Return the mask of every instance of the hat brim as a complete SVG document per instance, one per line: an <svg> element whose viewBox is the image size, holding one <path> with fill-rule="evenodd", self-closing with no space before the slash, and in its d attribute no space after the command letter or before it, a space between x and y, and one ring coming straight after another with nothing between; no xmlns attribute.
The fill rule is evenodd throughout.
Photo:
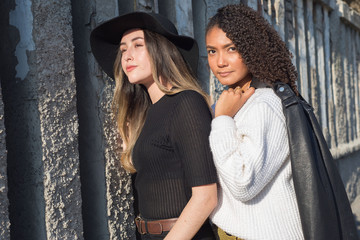
<svg viewBox="0 0 360 240"><path fill-rule="evenodd" d="M114 79L114 63L118 52L119 44L124 33L128 30L136 28L145 29L161 34L175 45L194 74L197 74L198 54L198 46L196 42L193 38L176 34L177 30L170 21L158 14L141 12L133 12L112 19L98 26L91 32L90 41L92 52L95 58L105 73L110 77Z"/></svg>

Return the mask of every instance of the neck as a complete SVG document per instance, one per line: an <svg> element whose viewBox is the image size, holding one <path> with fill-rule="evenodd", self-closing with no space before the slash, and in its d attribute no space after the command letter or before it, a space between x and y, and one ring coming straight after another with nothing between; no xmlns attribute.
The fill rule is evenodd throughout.
<svg viewBox="0 0 360 240"><path fill-rule="evenodd" d="M247 76L242 80L236 84L228 87L235 88L237 88L235 87L242 89L240 90L246 91L250 86L252 79L252 75L250 74Z"/></svg>
<svg viewBox="0 0 360 240"><path fill-rule="evenodd" d="M244 93L248 88L249 90L251 82L252 79L249 80L245 82L245 83L240 86L241 89Z"/></svg>
<svg viewBox="0 0 360 240"><path fill-rule="evenodd" d="M158 86L155 82L156 81L152 81L152 82L144 86L146 87L151 100L153 104L157 102L160 98L162 98L165 94ZM172 87L172 85L170 83L160 76L160 79L159 79L162 85L164 85L169 91Z"/></svg>
<svg viewBox="0 0 360 240"><path fill-rule="evenodd" d="M153 104L157 102L159 99L165 95L164 92L161 91L155 82L152 83L147 86L144 87L146 87L151 100Z"/></svg>

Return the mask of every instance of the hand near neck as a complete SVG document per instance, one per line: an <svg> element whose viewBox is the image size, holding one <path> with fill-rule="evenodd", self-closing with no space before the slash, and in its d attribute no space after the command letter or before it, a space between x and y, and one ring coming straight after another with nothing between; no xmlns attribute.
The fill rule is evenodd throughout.
<svg viewBox="0 0 360 240"><path fill-rule="evenodd" d="M243 92L241 87L239 87L234 89L232 88L223 91L218 100L215 107L215 117L222 115L231 116L229 117L234 117L235 115L241 108L256 90L252 87L248 88Z"/></svg>

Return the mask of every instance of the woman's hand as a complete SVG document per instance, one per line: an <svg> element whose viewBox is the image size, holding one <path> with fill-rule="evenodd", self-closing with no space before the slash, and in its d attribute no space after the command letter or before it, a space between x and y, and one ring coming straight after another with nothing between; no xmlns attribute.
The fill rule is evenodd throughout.
<svg viewBox="0 0 360 240"><path fill-rule="evenodd" d="M222 115L226 115L232 117L236 116L235 115L241 108L249 98L255 91L256 90L252 87L248 88L243 94L241 89L239 88L232 89L232 88L223 91L218 100L215 107L215 117Z"/></svg>

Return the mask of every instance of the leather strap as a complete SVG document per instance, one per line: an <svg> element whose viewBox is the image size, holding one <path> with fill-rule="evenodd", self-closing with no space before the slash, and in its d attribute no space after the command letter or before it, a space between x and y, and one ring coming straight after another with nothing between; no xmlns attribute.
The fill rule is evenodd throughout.
<svg viewBox="0 0 360 240"><path fill-rule="evenodd" d="M264 82L261 81L254 77L253 76L251 83L250 82L250 87L254 87L255 89L262 88L269 88L273 87L269 85Z"/></svg>
<svg viewBox="0 0 360 240"><path fill-rule="evenodd" d="M147 234L145 233L152 234L161 234L164 232L170 231L171 229L175 224L177 220L177 218L166 219L160 220L150 221L146 221L142 219L139 217L138 216L135 220L136 225L139 233L142 234Z"/></svg>

